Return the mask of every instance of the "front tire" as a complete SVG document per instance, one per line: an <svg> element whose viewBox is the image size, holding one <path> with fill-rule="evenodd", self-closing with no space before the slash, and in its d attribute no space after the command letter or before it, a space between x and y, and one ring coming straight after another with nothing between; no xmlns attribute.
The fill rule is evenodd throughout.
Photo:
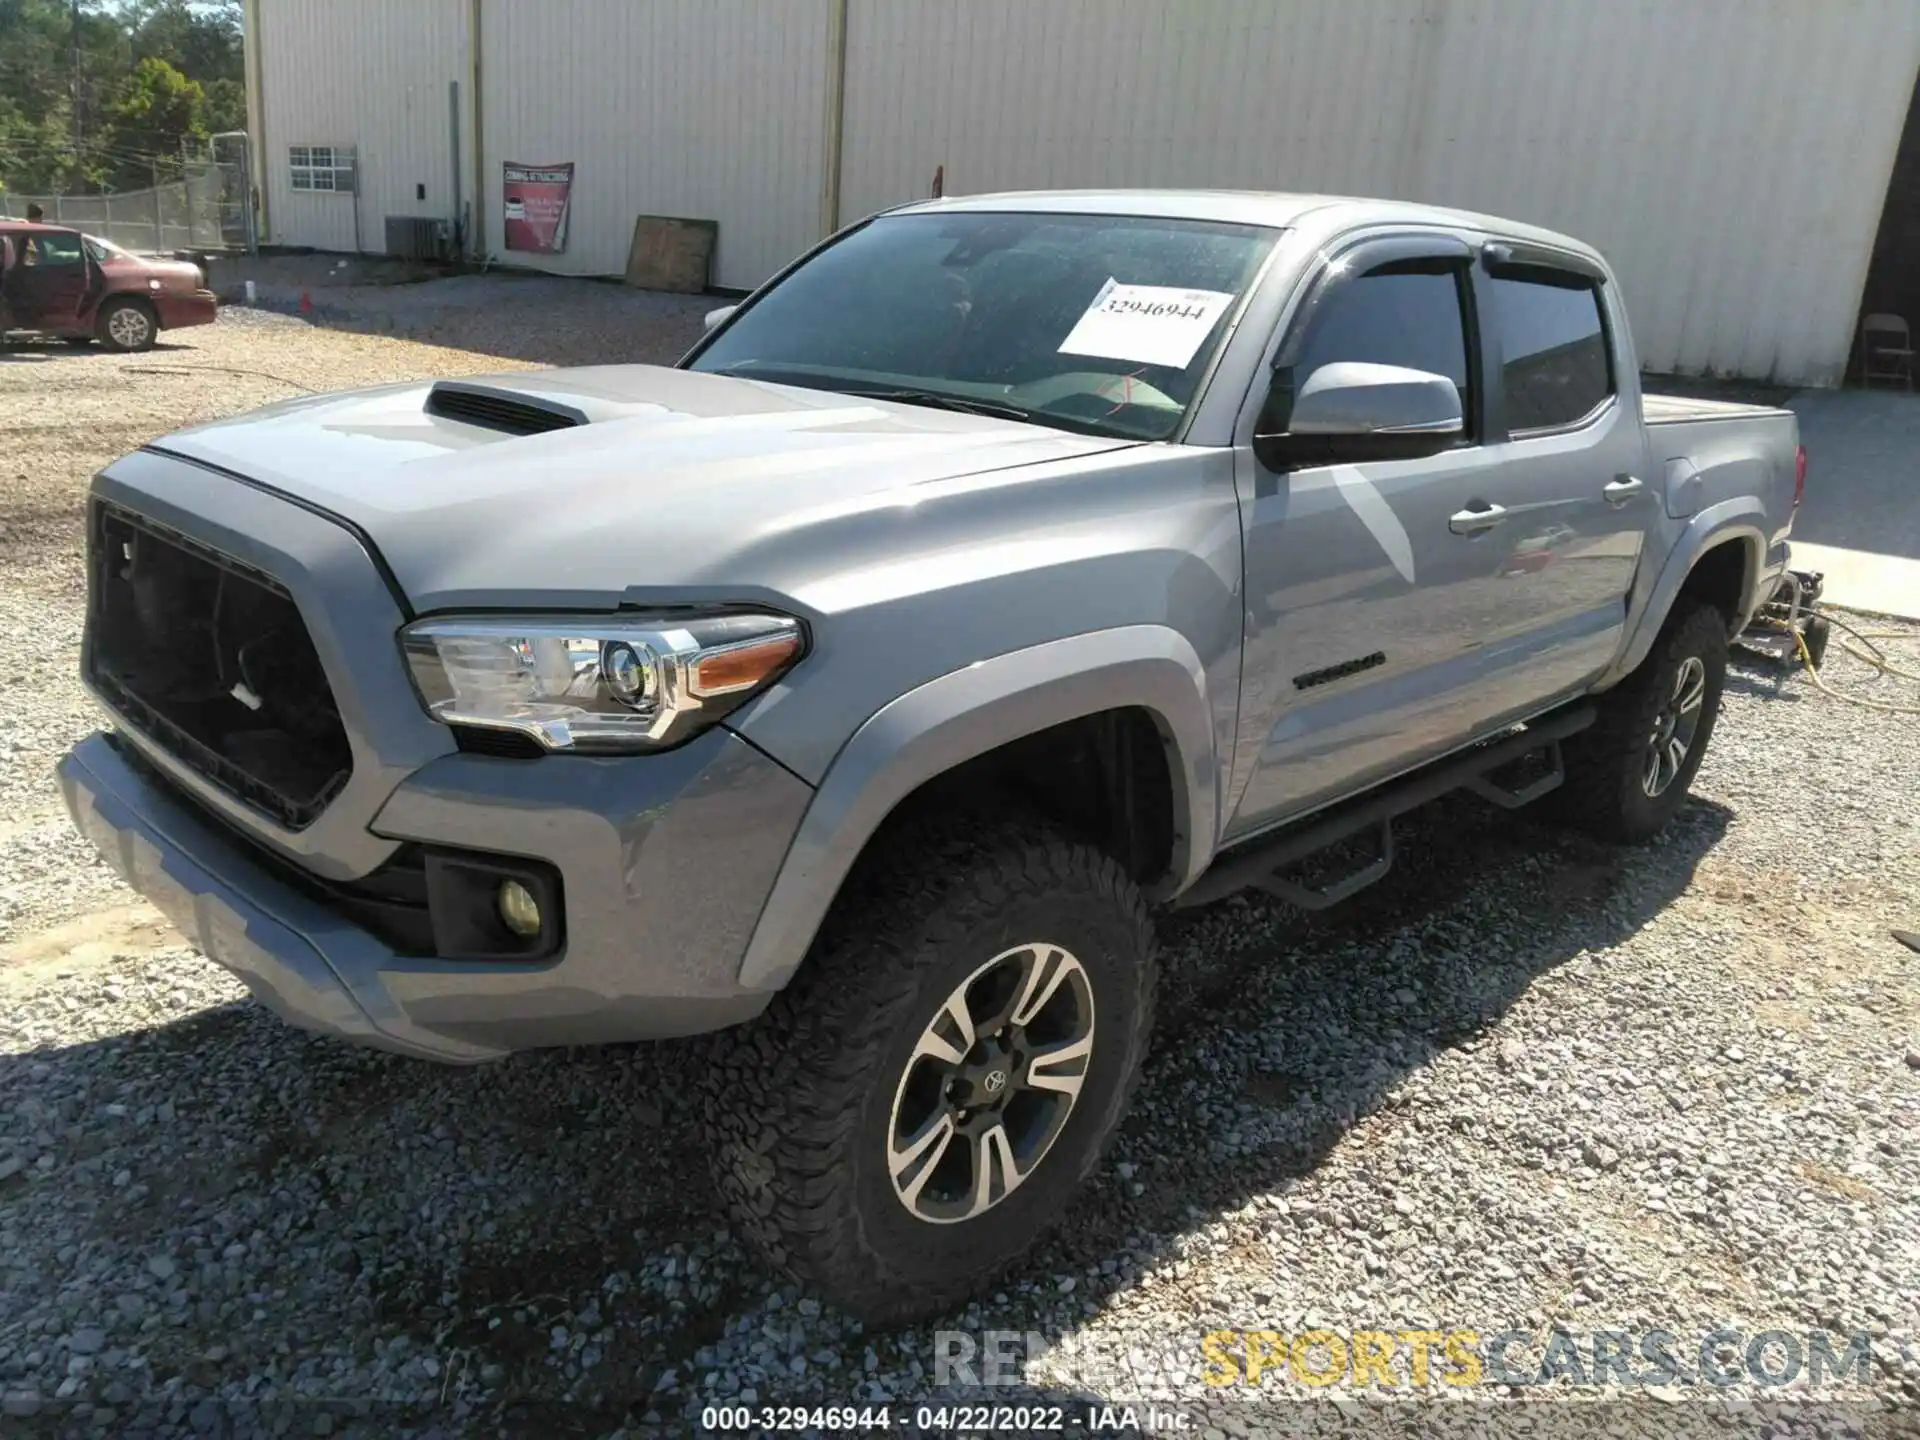
<svg viewBox="0 0 1920 1440"><path fill-rule="evenodd" d="M1111 857L1043 830L990 826L931 835L852 882L797 979L755 1023L719 1035L700 1082L717 1187L735 1222L768 1261L869 1323L893 1325L947 1311L983 1287L1057 1222L1115 1132L1139 1076L1151 1028L1156 965L1152 930L1141 895Z"/></svg>
<svg viewBox="0 0 1920 1440"><path fill-rule="evenodd" d="M96 337L105 348L119 353L142 352L151 350L156 342L159 331L157 316L151 306L142 300L122 297L110 301L103 307L96 321Z"/></svg>
<svg viewBox="0 0 1920 1440"><path fill-rule="evenodd" d="M1550 799L1564 822L1608 840L1630 843L1646 840L1662 829L1684 804L1716 724L1724 687L1729 645L1726 620L1716 606L1684 598L1672 613L1650 653L1630 676L1600 698L1598 719L1591 728L1562 743L1566 780Z"/></svg>

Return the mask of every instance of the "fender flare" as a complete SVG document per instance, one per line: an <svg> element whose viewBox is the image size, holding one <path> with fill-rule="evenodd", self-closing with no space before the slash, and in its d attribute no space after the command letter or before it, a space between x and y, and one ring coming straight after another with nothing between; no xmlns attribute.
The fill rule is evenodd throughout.
<svg viewBox="0 0 1920 1440"><path fill-rule="evenodd" d="M1637 668L1652 648L1678 596L1702 556L1725 543L1742 543L1747 550L1748 594L1743 598L1741 620L1748 618L1758 602L1756 589L1763 575L1768 548L1765 528L1769 522L1766 508L1757 497L1743 496L1723 501L1693 515L1670 552L1631 628L1624 648L1599 683L1609 687Z"/></svg>
<svg viewBox="0 0 1920 1440"><path fill-rule="evenodd" d="M748 990L777 990L797 971L849 872L872 835L901 802L927 781L1012 741L1075 718L1125 706L1140 706L1152 715L1167 747L1176 831L1169 873L1161 888L1170 893L1190 885L1210 859L1217 832L1218 763L1204 668L1192 645L1179 633L1163 626L1143 625L1092 632L1014 651L934 679L895 699L864 722L836 756L806 812L743 956L738 982Z"/></svg>

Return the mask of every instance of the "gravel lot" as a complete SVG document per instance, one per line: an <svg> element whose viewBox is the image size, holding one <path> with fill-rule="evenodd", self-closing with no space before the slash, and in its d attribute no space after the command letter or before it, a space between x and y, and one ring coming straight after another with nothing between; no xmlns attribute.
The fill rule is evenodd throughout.
<svg viewBox="0 0 1920 1440"><path fill-rule="evenodd" d="M83 592L79 516L86 476L113 456L169 429L313 388L501 368L535 326L575 358L667 358L682 349L706 304L545 285L527 299L435 304L434 287L341 300L337 323L432 338L437 345L238 311L148 357L18 351L0 355L0 611L20 658L0 712L0 1407L0 1434L528 1434L691 1433L706 1403L1053 1400L1071 1407L1155 1398L1223 1434L1300 1428L1497 1433L1743 1431L1757 1418L1700 1400L1767 1396L1768 1386L1688 1384L1702 1337L1717 1329L1871 1334L1871 1379L1788 1415L1798 1427L1844 1433L1866 1405L1920 1406L1920 1171L1920 958L1889 939L1889 928L1920 929L1920 802L1915 721L1842 706L1755 666L1740 671L1690 810L1657 846L1615 853L1463 801L1430 808L1402 831L1403 870L1347 910L1312 918L1261 899L1238 899L1165 923L1164 1021L1137 1110L1090 1196L1015 1284L946 1327L1040 1333L1017 1389L982 1389L936 1371L937 1327L879 1337L758 1274L716 1214L679 1076L699 1059L695 1044L528 1055L482 1070L439 1069L304 1036L277 1024L110 876L69 832L49 767L95 720L74 677ZM1256 1388L1204 1384L1203 1331L1527 1331L1508 1362L1532 1374L1550 1331L1669 1331L1684 1372L1651 1409L1542 1409L1531 1386L1503 1406L1371 1407L1346 1383L1336 1409L1280 1365ZM1836 657L1832 684L1897 697L1896 686ZM1592 1399L1627 1392L1561 1378L1545 1393Z"/></svg>

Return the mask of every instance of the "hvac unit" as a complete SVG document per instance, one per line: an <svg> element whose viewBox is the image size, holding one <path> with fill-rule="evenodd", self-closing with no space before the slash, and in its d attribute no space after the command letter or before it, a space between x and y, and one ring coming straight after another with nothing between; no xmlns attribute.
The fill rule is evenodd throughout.
<svg viewBox="0 0 1920 1440"><path fill-rule="evenodd" d="M409 260L436 261L444 258L448 248L449 224L444 220L432 217L386 216L385 221L385 249L389 255Z"/></svg>

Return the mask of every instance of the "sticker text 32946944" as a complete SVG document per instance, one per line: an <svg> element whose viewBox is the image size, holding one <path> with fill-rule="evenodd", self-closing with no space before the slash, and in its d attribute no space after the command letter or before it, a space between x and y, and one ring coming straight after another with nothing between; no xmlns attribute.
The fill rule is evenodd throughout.
<svg viewBox="0 0 1920 1440"><path fill-rule="evenodd" d="M1109 278L1059 348L1059 352L1184 369L1235 297L1227 292L1125 284Z"/></svg>

